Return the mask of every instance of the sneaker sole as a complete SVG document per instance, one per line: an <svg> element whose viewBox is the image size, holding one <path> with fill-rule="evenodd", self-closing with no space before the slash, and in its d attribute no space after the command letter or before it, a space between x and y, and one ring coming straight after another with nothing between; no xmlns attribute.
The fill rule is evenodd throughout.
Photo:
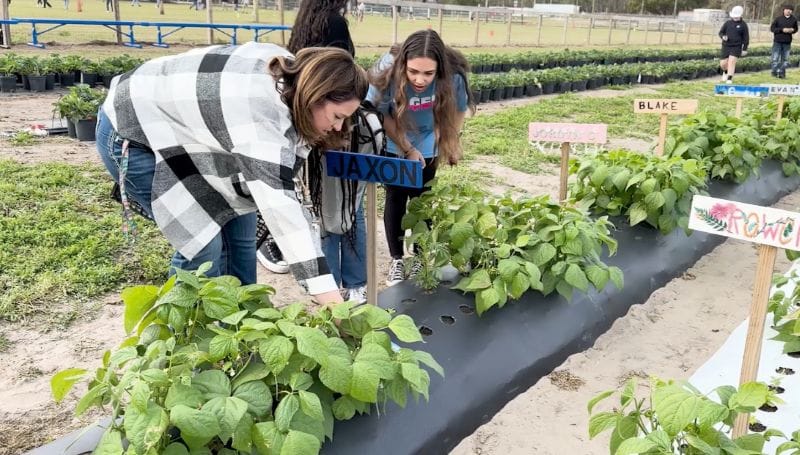
<svg viewBox="0 0 800 455"><path fill-rule="evenodd" d="M386 282L385 282L388 287L391 287L404 281L406 280L396 280L392 281L390 280L386 280Z"/></svg>
<svg viewBox="0 0 800 455"><path fill-rule="evenodd" d="M273 263L267 260L265 256L259 251L257 253L257 258L260 264L268 270L274 273L281 274L285 274L289 272L289 268L288 265L282 265Z"/></svg>

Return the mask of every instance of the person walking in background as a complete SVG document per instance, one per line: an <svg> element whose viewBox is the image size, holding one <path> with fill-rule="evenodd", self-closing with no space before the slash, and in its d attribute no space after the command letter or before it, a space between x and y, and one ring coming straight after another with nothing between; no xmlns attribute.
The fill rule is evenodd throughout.
<svg viewBox="0 0 800 455"><path fill-rule="evenodd" d="M782 5L783 14L775 18L770 27L771 31L774 35L771 59L771 69L773 77L786 78L786 69L789 65L790 50L792 39L792 35L798 31L798 20L793 14L793 5Z"/></svg>
<svg viewBox="0 0 800 455"><path fill-rule="evenodd" d="M423 184L430 182L435 176L438 163L456 165L462 156L460 133L467 110L474 112L474 103L468 81L469 64L461 53L445 45L437 33L429 29L412 33L401 46L394 46L389 54L384 55L370 73L370 90L367 97L384 115L384 127L388 137L387 152L398 157L420 161L423 166ZM406 212L409 199L419 196L430 188L410 188L386 185L384 220L387 241L392 259L385 284L392 286L408 278L413 278L421 268L419 261L414 259L408 268L404 261L402 219ZM406 277L406 267L410 271Z"/></svg>
<svg viewBox="0 0 800 455"><path fill-rule="evenodd" d="M363 22L365 13L365 4L363 0L360 0L357 6L357 21L359 22Z"/></svg>
<svg viewBox="0 0 800 455"><path fill-rule="evenodd" d="M748 27L742 18L743 12L743 7L737 5L732 8L729 14L730 18L722 26L718 34L722 40L722 44L720 65L722 72L722 81L728 83L732 83L737 59L747 55L747 49L749 45L749 34Z"/></svg>
<svg viewBox="0 0 800 455"><path fill-rule="evenodd" d="M113 0L106 0L105 3L106 11L109 12L113 12L113 8L114 8L113 4Z"/></svg>
<svg viewBox="0 0 800 455"><path fill-rule="evenodd" d="M206 276L233 275L244 284L256 283L256 211L262 214L286 256L295 277L320 304L343 301L321 249L319 237L310 221L310 215L297 198L293 177L309 157L320 149L311 147L327 143L328 137L349 129L349 119L365 97L368 87L366 74L345 50L326 48L307 48L294 55L274 44L252 42L239 46L214 46L149 61L132 71L113 79L106 99L98 114L96 149L108 172L120 185L127 227L132 228L126 197L140 205L175 249L170 269L195 270L207 261L213 263ZM309 181L318 181L322 174L309 171ZM196 86L186 84L187 80L203 81Z"/></svg>
<svg viewBox="0 0 800 455"><path fill-rule="evenodd" d="M67 10L69 9L69 0L64 0L64 9Z"/></svg>
<svg viewBox="0 0 800 455"><path fill-rule="evenodd" d="M131 6L137 6L141 7L140 0L131 0Z"/></svg>

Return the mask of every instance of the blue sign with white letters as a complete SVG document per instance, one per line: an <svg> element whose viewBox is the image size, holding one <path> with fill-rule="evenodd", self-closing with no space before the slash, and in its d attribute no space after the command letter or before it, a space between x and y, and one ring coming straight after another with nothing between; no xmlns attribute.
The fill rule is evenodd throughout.
<svg viewBox="0 0 800 455"><path fill-rule="evenodd" d="M422 188L422 163L419 161L365 154L336 151L325 151L325 157L328 176L346 179L378 183L415 188Z"/></svg>
<svg viewBox="0 0 800 455"><path fill-rule="evenodd" d="M769 87L759 86L738 85L722 84L716 84L713 92L717 95L721 95L741 97L767 97L770 91Z"/></svg>

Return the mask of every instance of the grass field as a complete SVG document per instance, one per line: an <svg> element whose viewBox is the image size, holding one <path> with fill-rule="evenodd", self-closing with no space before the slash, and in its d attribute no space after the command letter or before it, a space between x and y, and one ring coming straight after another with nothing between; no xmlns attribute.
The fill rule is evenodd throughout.
<svg viewBox="0 0 800 455"><path fill-rule="evenodd" d="M512 47L527 46L547 47L570 46L608 46L632 46L717 44L716 27L710 24L695 24L688 33L659 32L656 19L649 24L650 31L644 31L645 25L628 31L627 23L620 23L612 30L610 38L606 23L592 30L590 42L588 17L570 21L566 33L561 19L545 19L540 30L536 18L524 24L512 23L510 43ZM43 9L31 0L17 0L10 5L10 17L23 18L114 19L113 13L105 11L105 0L86 0L82 5L82 12L77 12L77 0L71 0L67 11L62 0L51 0L52 8ZM142 7L134 7L127 1L120 1L120 16L122 20L149 21L206 22L206 11L190 10L188 3L165 4L165 15L159 15L154 2L142 2ZM380 47L390 45L392 40L392 21L388 17L368 15L362 23L351 20L350 28L355 43L360 47ZM78 26L70 25L53 30L39 37L41 42L71 43L112 42L115 38L113 30L93 26ZM458 20L450 19L444 20L441 32L445 41L454 46L475 46L476 25L465 18ZM477 30L479 46L505 47L508 30L507 23L481 22ZM224 9L215 5L213 12L214 23L253 23L255 18L251 7L237 12L230 7ZM402 40L413 31L429 27L440 30L436 10L431 10L431 19L400 20L398 26L398 39ZM207 44L207 31L202 29L184 29L167 38L169 44ZM30 41L30 26L26 24L11 26L14 43L24 43ZM135 32L138 41L151 42L156 41L156 29L151 27L136 27ZM279 13L274 10L260 9L259 23L280 24ZM751 32L751 40L771 41L771 34ZM281 43L281 33L273 32L265 40ZM217 31L214 41L222 43L229 42L229 38ZM294 20L294 12L285 13L285 23L291 25ZM251 40L253 35L245 31L239 40ZM37 27L40 33L46 27Z"/></svg>

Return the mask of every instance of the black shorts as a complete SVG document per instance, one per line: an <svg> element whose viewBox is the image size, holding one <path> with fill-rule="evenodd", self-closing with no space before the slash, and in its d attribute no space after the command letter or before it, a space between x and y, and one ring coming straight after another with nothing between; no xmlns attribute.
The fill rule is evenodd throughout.
<svg viewBox="0 0 800 455"><path fill-rule="evenodd" d="M731 46L723 45L721 49L721 59L725 59L731 56L738 58L741 57L742 49L742 45Z"/></svg>

